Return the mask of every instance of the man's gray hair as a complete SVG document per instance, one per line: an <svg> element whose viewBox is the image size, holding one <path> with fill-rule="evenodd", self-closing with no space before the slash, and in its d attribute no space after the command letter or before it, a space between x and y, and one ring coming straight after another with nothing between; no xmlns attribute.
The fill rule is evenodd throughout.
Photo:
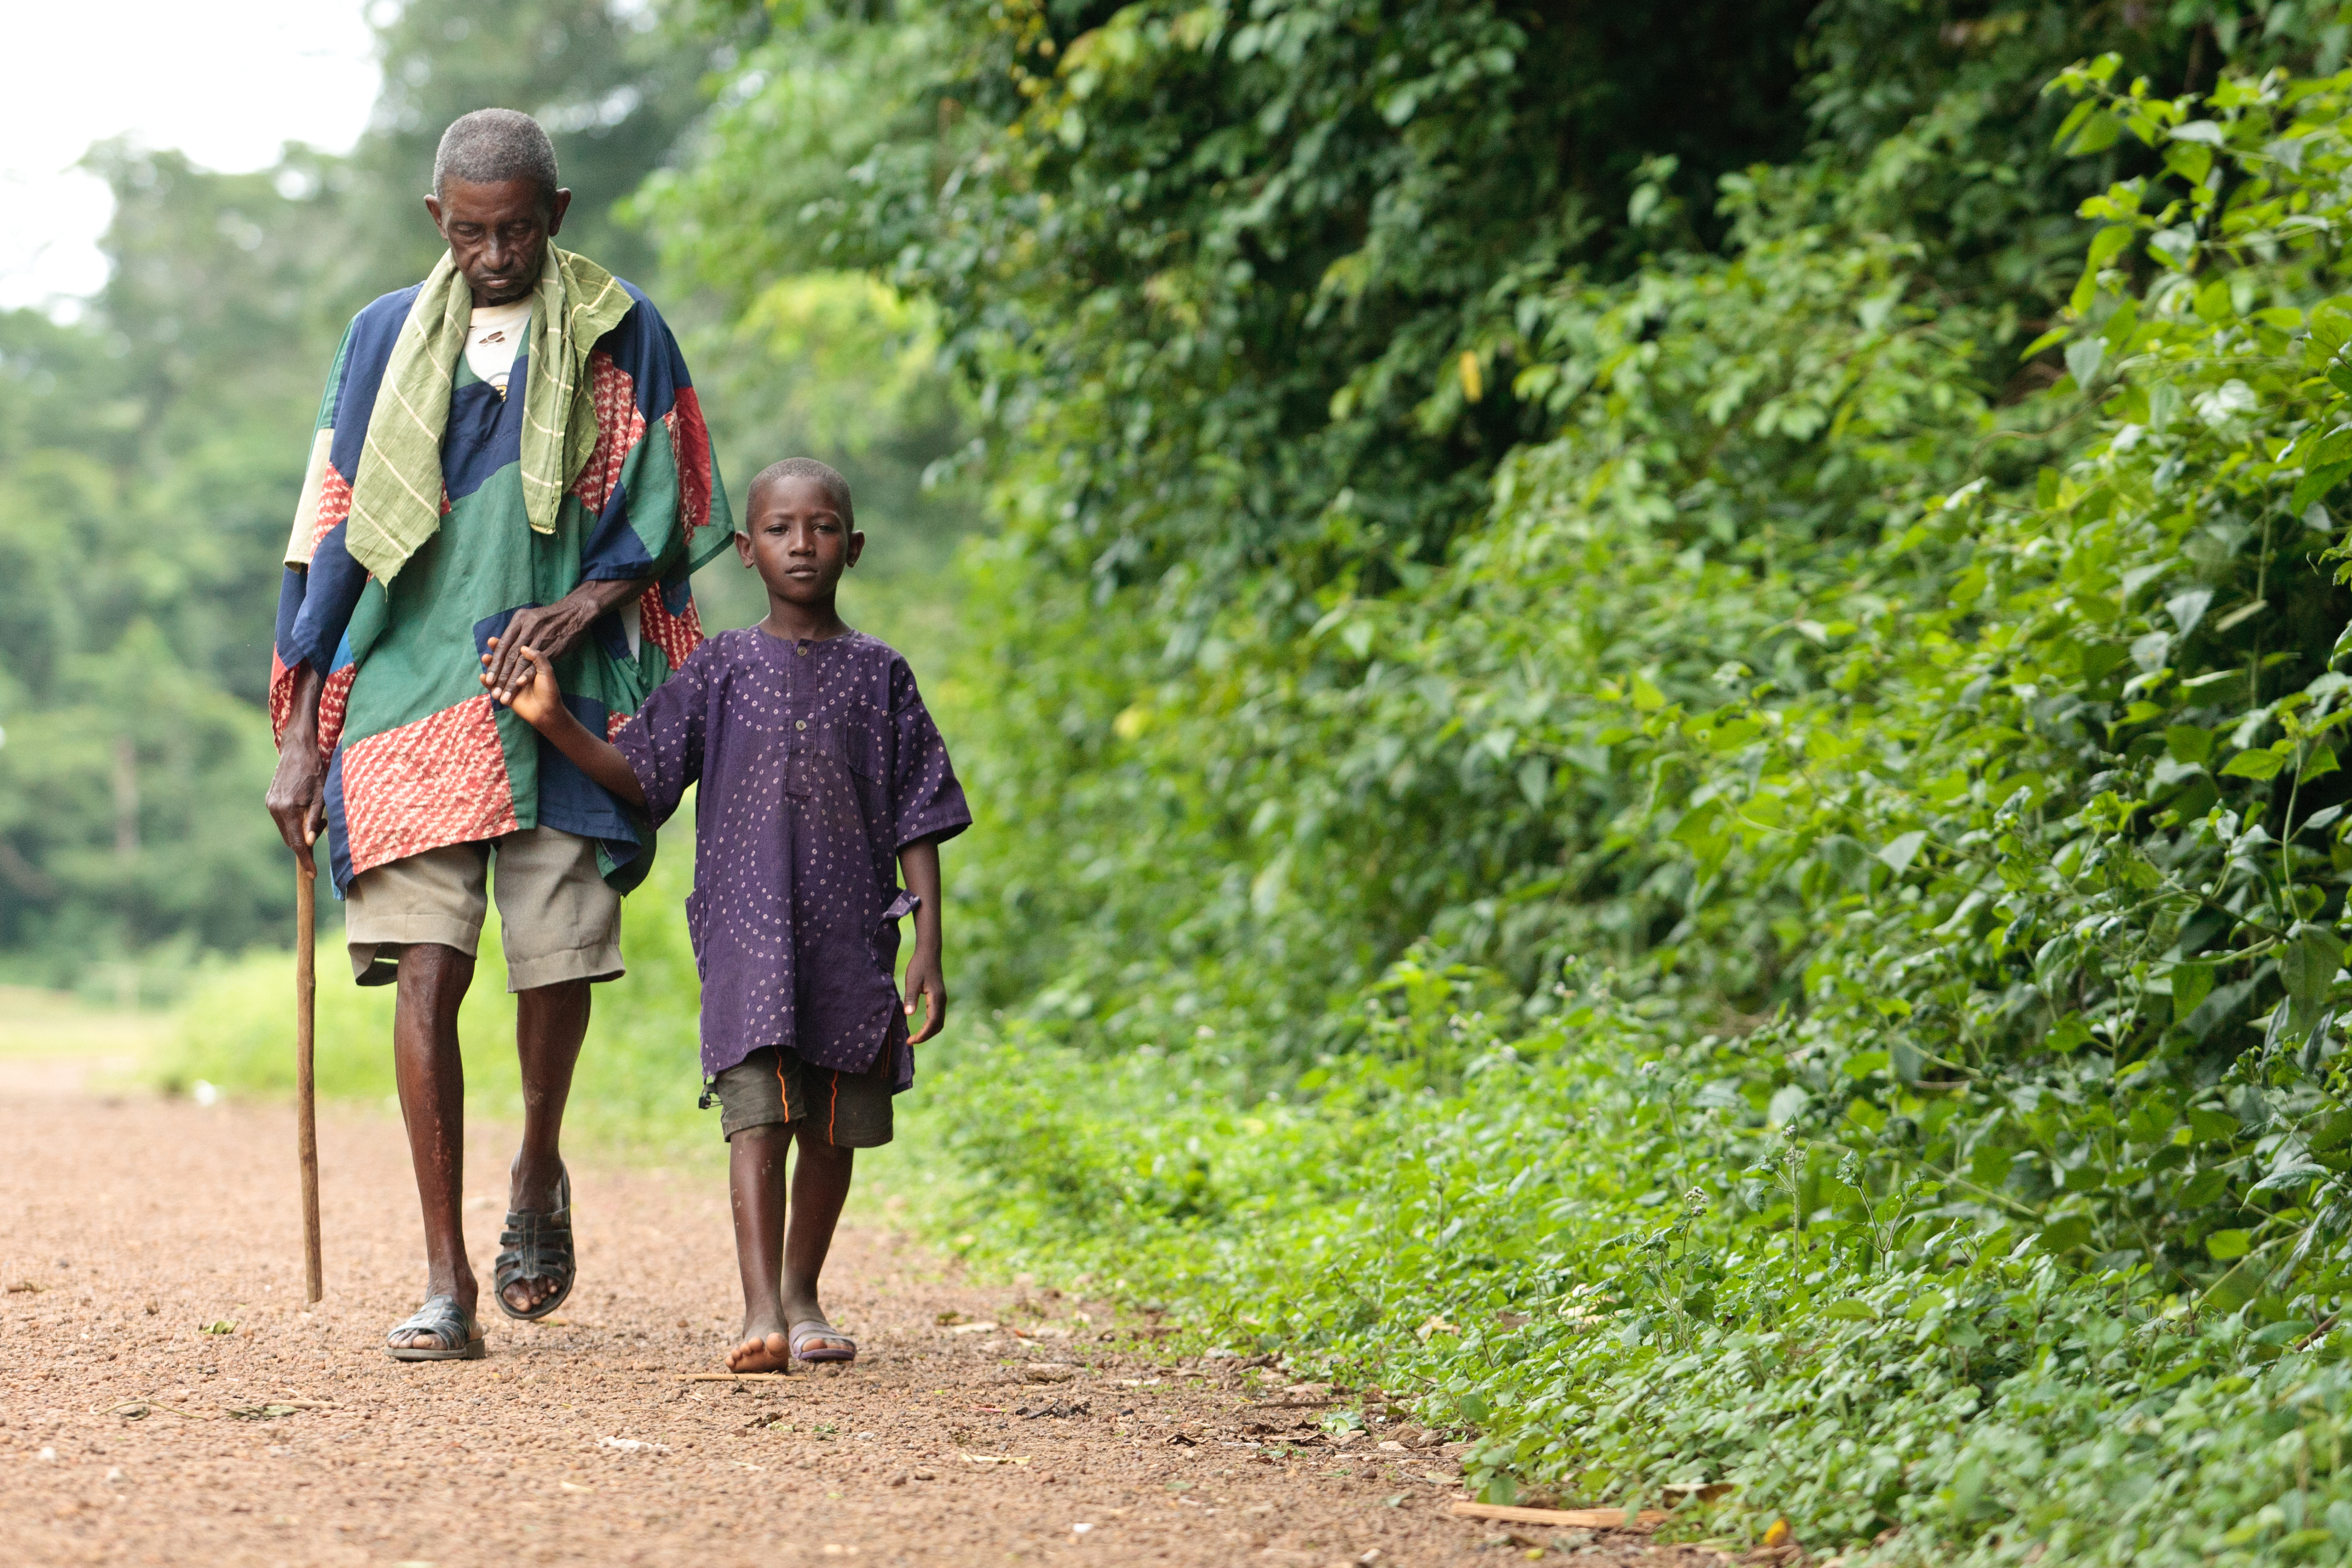
<svg viewBox="0 0 2352 1568"><path fill-rule="evenodd" d="M800 478L816 482L835 511L845 531L856 530L853 499L848 482L838 471L822 462L807 458L791 458L769 465L755 476L746 492L746 521L760 492L769 485L786 479Z"/></svg>
<svg viewBox="0 0 2352 1568"><path fill-rule="evenodd" d="M450 124L439 142L434 163L432 188L436 199L446 196L446 183L452 178L477 184L497 184L516 179L536 180L551 206L560 184L555 152L544 129L530 115L508 109L489 108L466 114Z"/></svg>

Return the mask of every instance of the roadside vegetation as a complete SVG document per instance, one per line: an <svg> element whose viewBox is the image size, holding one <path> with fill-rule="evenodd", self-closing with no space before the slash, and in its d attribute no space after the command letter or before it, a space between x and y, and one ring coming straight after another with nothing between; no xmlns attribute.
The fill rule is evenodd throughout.
<svg viewBox="0 0 2352 1568"><path fill-rule="evenodd" d="M949 851L954 1043L927 1057L914 1110L939 1238L982 1264L1165 1306L1203 1348L1271 1354L1473 1437L1472 1478L1489 1498L1642 1505L1709 1488L1669 1529L1889 1563L2285 1563L2352 1552L2352 1379L2340 1318L2352 1252L2345 893L2352 866L2352 597L2338 580L2352 494L2348 21L2314 5L1686 7L1654 19L1551 5L940 4L681 14L678 38L730 37L709 113L631 205L743 355L865 335L904 430L936 436L932 477L984 496L989 524L908 625L980 823ZM580 1101L684 1130L692 1011L672 857L630 911L632 979L601 995ZM253 967L199 993L179 1074L266 1088L283 969Z"/></svg>

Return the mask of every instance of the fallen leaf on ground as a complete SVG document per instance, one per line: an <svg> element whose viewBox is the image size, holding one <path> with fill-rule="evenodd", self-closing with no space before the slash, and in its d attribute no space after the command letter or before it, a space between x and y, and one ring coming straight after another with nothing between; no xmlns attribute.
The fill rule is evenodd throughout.
<svg viewBox="0 0 2352 1568"><path fill-rule="evenodd" d="M599 1447L622 1452L648 1452L664 1453L668 1451L667 1446L656 1442L612 1436L605 1436L599 1439Z"/></svg>
<svg viewBox="0 0 2352 1568"><path fill-rule="evenodd" d="M968 1462L985 1465L1005 1464L1028 1465L1031 1461L1031 1457L970 1453L961 1453L959 1457Z"/></svg>
<svg viewBox="0 0 2352 1568"><path fill-rule="evenodd" d="M980 1321L971 1322L957 1324L949 1330L951 1334L961 1335L996 1331L999 1325L993 1321Z"/></svg>

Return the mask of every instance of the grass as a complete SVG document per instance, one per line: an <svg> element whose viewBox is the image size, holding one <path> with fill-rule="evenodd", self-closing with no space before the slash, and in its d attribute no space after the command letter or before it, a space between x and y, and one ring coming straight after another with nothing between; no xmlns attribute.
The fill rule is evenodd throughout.
<svg viewBox="0 0 2352 1568"><path fill-rule="evenodd" d="M105 1079L135 1076L164 1049L176 1032L177 1016L170 1012L100 1006L75 994L26 986L0 985L0 1061L29 1062L76 1058L91 1064Z"/></svg>

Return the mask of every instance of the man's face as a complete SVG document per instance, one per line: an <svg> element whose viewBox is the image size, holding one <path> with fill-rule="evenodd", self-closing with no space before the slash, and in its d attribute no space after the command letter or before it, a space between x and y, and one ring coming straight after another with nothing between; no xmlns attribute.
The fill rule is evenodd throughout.
<svg viewBox="0 0 2352 1568"><path fill-rule="evenodd" d="M820 483L807 477L794 476L771 482L755 496L743 530L734 541L743 564L756 570L771 595L797 605L816 606L831 602L842 574L861 554L865 536L845 527Z"/></svg>
<svg viewBox="0 0 2352 1568"><path fill-rule="evenodd" d="M440 197L425 196L425 205L447 244L455 264L469 283L476 306L507 304L527 297L537 283L549 238L558 233L572 195L568 189L557 189L550 205L539 184L526 178L478 184L450 177Z"/></svg>

